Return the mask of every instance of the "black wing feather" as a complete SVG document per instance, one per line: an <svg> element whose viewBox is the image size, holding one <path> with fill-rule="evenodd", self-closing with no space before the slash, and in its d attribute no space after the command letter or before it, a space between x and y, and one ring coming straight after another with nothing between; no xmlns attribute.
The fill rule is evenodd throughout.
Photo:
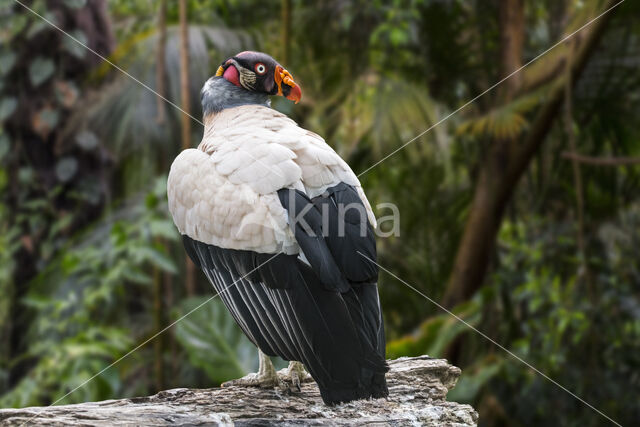
<svg viewBox="0 0 640 427"><path fill-rule="evenodd" d="M378 268L374 262L377 258L374 230L372 226L368 221L366 209L357 192L354 188L344 183L329 188L323 195L314 198L313 202L319 212L326 212L328 226L324 233L324 239L329 250L340 270L350 283L356 282L371 283L377 282Z"/></svg>
<svg viewBox="0 0 640 427"><path fill-rule="evenodd" d="M299 246L323 285L329 290L338 290L345 293L349 286L337 265L323 235L323 226L321 213L315 207L306 194L298 190L288 189L280 189L278 195L281 203L289 214L289 221Z"/></svg>

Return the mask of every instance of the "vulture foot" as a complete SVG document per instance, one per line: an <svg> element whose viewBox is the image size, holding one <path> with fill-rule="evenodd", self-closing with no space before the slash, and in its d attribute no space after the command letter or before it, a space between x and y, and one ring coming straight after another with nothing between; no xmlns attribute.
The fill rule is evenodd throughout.
<svg viewBox="0 0 640 427"><path fill-rule="evenodd" d="M237 386L246 387L252 387L269 388L280 387L282 386L280 378L268 356L260 351L259 354L260 359L259 362L259 371L256 373L250 373L243 377L225 382L220 385L223 387Z"/></svg>
<svg viewBox="0 0 640 427"><path fill-rule="evenodd" d="M251 373L243 377L225 382L220 385L223 387L229 387L233 386L248 387L273 388L281 386L280 379L277 374L269 375L271 374Z"/></svg>

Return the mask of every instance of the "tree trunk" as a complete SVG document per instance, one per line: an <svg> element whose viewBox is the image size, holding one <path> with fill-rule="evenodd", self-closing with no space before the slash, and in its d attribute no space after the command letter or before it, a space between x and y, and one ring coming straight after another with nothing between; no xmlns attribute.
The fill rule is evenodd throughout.
<svg viewBox="0 0 640 427"><path fill-rule="evenodd" d="M162 272L155 266L152 273L153 281L152 299L153 301L153 320L154 330L159 333L162 330L163 320L163 300L162 296L163 284ZM161 390L165 388L164 371L164 357L165 337L161 334L154 339L154 367L153 371L154 379L151 383L155 382L156 390Z"/></svg>
<svg viewBox="0 0 640 427"><path fill-rule="evenodd" d="M584 199L582 178L582 174L580 168L580 164L576 159L572 159L572 168L574 179L574 187L576 199L577 233L576 237L581 267L577 277L589 279L586 248L584 236ZM575 133L573 127L573 80L571 74L572 52L573 48L570 44L567 61L565 84L565 130L569 147L572 152L577 152L577 146L575 140Z"/></svg>
<svg viewBox="0 0 640 427"><path fill-rule="evenodd" d="M191 147L191 127L190 106L190 85L189 76L190 72L189 63L189 46L187 16L187 0L179 0L179 7L180 35L180 73L181 95L181 102L183 111L182 118L182 151ZM189 257L185 256L185 285L188 296L195 295L195 267Z"/></svg>
<svg viewBox="0 0 640 427"><path fill-rule="evenodd" d="M480 170L470 211L459 246L451 277L445 292L442 303L445 307L450 308L470 298L481 285L488 266L495 239L506 204L501 202L500 194L506 192L507 183L503 181L506 172L504 166L507 160L504 150L509 147L496 144Z"/></svg>
<svg viewBox="0 0 640 427"><path fill-rule="evenodd" d="M179 0L179 7L180 35L180 74L181 96L181 106L183 113L181 117L181 132L182 150L187 149L191 147L191 130L190 103L190 87L189 76L190 72L189 61L189 41L187 17L187 0Z"/></svg>
<svg viewBox="0 0 640 427"><path fill-rule="evenodd" d="M166 26L167 4L167 0L161 0L159 5L158 18L158 39L156 63L156 90L161 97L166 97L166 68L165 64L167 31ZM165 124L166 109L165 100L160 97L157 97L157 113L156 120L158 124Z"/></svg>
<svg viewBox="0 0 640 427"><path fill-rule="evenodd" d="M481 165L473 200L463 235L459 247L451 277L443 298L443 305L449 309L470 298L482 285L505 208L510 201L517 184L557 118L566 90L562 81L555 83L545 103L540 110L523 142L515 144L503 144L494 141L491 145L487 156ZM590 31L573 54L574 59L571 68L571 77L574 85L599 41L612 14L608 13L596 21L587 29L582 31ZM616 2L608 1L604 9L611 7Z"/></svg>
<svg viewBox="0 0 640 427"><path fill-rule="evenodd" d="M282 40L281 39L282 47L282 55L281 60L285 67L289 66L290 43L291 37L291 8L292 10L291 0L281 0Z"/></svg>
<svg viewBox="0 0 640 427"><path fill-rule="evenodd" d="M500 78L505 77L522 66L522 57L525 25L524 20L524 0L504 0L500 2L499 14L500 40ZM518 89L521 85L522 79L522 73L517 73L503 83L500 90L507 99L511 100Z"/></svg>
<svg viewBox="0 0 640 427"><path fill-rule="evenodd" d="M166 65L165 67L167 30L166 26L167 4L167 0L162 0L159 2L158 15L158 39L156 55L156 91L160 96L156 98L157 104L157 109L156 122L160 125L164 125L166 118L166 109L165 100L160 97L166 97ZM160 272L159 268L153 267L153 314L154 330L158 333L161 329L163 324L164 302L163 293L165 273ZM165 377L164 356L166 345L165 337L161 335L157 337L154 343L154 373L156 389L161 391L165 386ZM162 239L158 239L158 243L162 246L166 248L166 244ZM168 157L165 152L163 156L162 163L164 163ZM162 170L167 170L167 165L161 164Z"/></svg>
<svg viewBox="0 0 640 427"><path fill-rule="evenodd" d="M476 189L472 203L472 207L458 251L450 285L445 294L443 302L445 306L450 308L468 298L466 289L469 283L482 283L489 262L493 244L505 206L500 205L497 198L505 168L514 140L497 140L492 142L489 153L479 173ZM522 66L522 55L524 39L524 0L505 0L500 2L499 15L500 37L500 78L507 76ZM499 97L504 104L510 102L521 85L521 72L507 79L499 89Z"/></svg>

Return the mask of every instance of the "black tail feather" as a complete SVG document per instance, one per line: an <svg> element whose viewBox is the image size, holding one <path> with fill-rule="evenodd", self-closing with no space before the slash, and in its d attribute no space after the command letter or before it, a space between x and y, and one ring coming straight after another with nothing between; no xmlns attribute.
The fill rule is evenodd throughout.
<svg viewBox="0 0 640 427"><path fill-rule="evenodd" d="M320 393L324 403L328 405L335 405L341 403L346 403L354 400L374 398L385 398L389 394L384 373L372 373L369 384L354 388L324 387L319 385Z"/></svg>

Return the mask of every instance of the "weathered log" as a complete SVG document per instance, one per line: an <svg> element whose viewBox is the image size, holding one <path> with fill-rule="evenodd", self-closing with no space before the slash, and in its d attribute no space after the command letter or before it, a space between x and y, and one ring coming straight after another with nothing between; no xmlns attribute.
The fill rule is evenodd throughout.
<svg viewBox="0 0 640 427"><path fill-rule="evenodd" d="M282 425L292 426L303 425L340 425L367 424L384 425L471 426L477 425L478 413L469 405L446 401L446 394L456 383L461 371L444 360L423 356L411 358L402 358L390 361L390 371L387 376L390 394L387 399L365 400L329 407L322 403L317 386L313 382L303 384L301 392L290 393L278 390L243 387L231 387L208 389L174 389L161 392L153 396L69 405L0 410L0 425L74 425L93 426L116 425L215 425L261 426Z"/></svg>

